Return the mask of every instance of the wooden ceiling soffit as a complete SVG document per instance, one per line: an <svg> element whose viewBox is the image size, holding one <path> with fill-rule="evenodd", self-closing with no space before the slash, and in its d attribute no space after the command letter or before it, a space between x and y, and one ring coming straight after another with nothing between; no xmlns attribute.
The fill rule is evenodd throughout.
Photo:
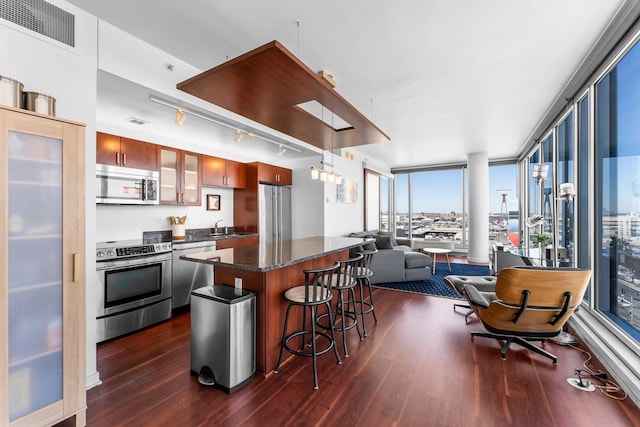
<svg viewBox="0 0 640 427"><path fill-rule="evenodd" d="M273 41L182 82L177 85L178 89L269 127L325 150L358 146L389 141L389 137L335 91L329 84L317 75L277 41ZM340 128L326 116L321 119L297 105L315 101L349 124Z"/></svg>

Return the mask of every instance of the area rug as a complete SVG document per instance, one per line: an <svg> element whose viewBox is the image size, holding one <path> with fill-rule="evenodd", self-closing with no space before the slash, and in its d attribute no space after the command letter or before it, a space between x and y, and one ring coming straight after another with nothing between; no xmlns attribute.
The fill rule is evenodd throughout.
<svg viewBox="0 0 640 427"><path fill-rule="evenodd" d="M408 292L418 293L441 297L457 299L461 298L445 284L443 280L448 275L484 276L489 274L489 266L481 266L455 263L451 263L451 271L449 271L446 262L436 262L436 273L432 275L430 281L413 281L393 283L380 283L372 286Z"/></svg>

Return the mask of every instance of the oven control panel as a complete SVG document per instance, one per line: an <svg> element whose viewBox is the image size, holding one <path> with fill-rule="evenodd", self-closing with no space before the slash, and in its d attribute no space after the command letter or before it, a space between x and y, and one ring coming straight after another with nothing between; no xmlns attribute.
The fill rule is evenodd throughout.
<svg viewBox="0 0 640 427"><path fill-rule="evenodd" d="M172 245L169 241L162 243L147 244L135 245L130 245L120 246L116 244L110 245L103 244L98 246L96 252L96 261L103 261L122 258L138 257L170 252L172 251Z"/></svg>

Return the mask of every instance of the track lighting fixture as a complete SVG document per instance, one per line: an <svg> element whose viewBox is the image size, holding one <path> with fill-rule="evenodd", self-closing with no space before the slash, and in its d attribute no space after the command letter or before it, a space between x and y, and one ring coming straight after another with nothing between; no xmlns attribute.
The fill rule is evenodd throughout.
<svg viewBox="0 0 640 427"><path fill-rule="evenodd" d="M300 153L303 151L293 146L284 144L256 134L253 132L246 132L239 129L234 126L207 115L187 109L168 101L156 97L150 94L149 100L153 102L176 110L175 122L179 125L182 125L186 119L187 114L233 130L235 131L235 136L236 142L240 141L244 135L251 137L255 137L267 142L281 146L286 150L291 150Z"/></svg>
<svg viewBox="0 0 640 427"><path fill-rule="evenodd" d="M279 146L278 155L281 156L286 152L286 148L282 145Z"/></svg>

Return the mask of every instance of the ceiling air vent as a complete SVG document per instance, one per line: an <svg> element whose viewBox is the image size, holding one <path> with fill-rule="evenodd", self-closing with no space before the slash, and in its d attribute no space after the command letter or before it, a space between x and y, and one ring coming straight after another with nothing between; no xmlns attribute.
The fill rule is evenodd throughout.
<svg viewBox="0 0 640 427"><path fill-rule="evenodd" d="M0 18L41 35L52 39L71 47L75 47L75 16L68 12L52 4L42 0L0 0Z"/></svg>

